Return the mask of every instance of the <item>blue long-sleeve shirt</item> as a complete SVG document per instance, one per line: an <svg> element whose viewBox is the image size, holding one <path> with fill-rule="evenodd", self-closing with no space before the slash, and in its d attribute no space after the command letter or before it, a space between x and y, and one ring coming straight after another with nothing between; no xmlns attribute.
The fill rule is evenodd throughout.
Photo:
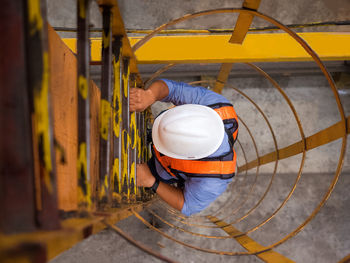
<svg viewBox="0 0 350 263"><path fill-rule="evenodd" d="M184 204L181 212L187 216L197 213L204 209L226 190L227 186L232 180L232 178L228 179L212 178L188 177L181 173L181 177L185 180L184 187ZM202 87L194 87L185 83L162 79L167 85L169 89L169 95L162 100L164 102L171 102L175 105L191 104L210 105L218 103L230 103L226 98L221 95ZM164 181L173 182L178 180L166 172L155 157L155 170L159 177ZM230 146L227 134L225 133L224 139L218 150L208 157L218 157L230 151ZM224 128L231 128L232 124L226 124Z"/></svg>

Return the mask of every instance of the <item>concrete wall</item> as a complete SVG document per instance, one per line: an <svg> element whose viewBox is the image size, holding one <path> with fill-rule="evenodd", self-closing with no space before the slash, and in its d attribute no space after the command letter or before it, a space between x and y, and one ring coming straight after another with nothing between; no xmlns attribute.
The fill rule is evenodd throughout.
<svg viewBox="0 0 350 263"><path fill-rule="evenodd" d="M130 0L121 0L119 3L126 26L130 29L151 29L159 26L173 19L196 12L205 10L221 8L241 8L242 4L242 0L236 0L212 1L208 0L204 1L197 1L193 0L187 1L159 0L154 1ZM269 15L285 24L302 23L314 22L331 20L335 21L348 19L348 10L350 10L350 2L346 0L328 0L310 1L298 0L294 1L282 0L277 2L273 0L262 0L258 10L263 13ZM237 14L219 14L188 20L171 28L232 28L237 18ZM298 31L349 31L349 26L343 27L328 27L301 29ZM260 19L255 18L252 27L270 26L270 24Z"/></svg>

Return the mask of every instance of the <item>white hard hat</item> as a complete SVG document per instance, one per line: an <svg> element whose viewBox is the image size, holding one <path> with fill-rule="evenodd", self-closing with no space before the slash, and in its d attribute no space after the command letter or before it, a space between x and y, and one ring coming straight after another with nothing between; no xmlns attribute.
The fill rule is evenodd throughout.
<svg viewBox="0 0 350 263"><path fill-rule="evenodd" d="M223 140L225 131L223 122L219 115L212 109L206 106L191 104L187 104L185 105L177 106L163 113L155 119L152 131L152 140L157 150L161 153L170 157L178 159L198 159L206 157L215 152L220 146Z"/></svg>

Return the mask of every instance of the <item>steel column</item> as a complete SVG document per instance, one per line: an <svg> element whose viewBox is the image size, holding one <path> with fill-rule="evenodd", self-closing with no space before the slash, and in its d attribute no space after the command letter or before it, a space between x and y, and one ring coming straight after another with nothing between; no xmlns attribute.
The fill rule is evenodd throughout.
<svg viewBox="0 0 350 263"><path fill-rule="evenodd" d="M129 78L130 72L129 61L128 57L123 59L122 76L122 135L121 133L122 139L122 163L121 167L122 171L122 178L121 182L122 188L122 202L127 203L129 202L129 150L130 140L129 136L130 124L129 101Z"/></svg>
<svg viewBox="0 0 350 263"><path fill-rule="evenodd" d="M0 218L0 232L9 233L35 230L35 209L32 135L28 97L25 46L25 23L23 15L25 8L24 1L18 1L6 0L2 2L3 8L0 9L0 30L2 37L0 41L1 58L0 71L0 124L1 128L0 145L0 206L2 210Z"/></svg>
<svg viewBox="0 0 350 263"><path fill-rule="evenodd" d="M53 136L51 110L49 88L49 80L50 76L49 67L49 60L47 38L46 10L45 1L35 0L25 0L27 13L26 30L26 36L27 46L26 44L27 59L28 85L32 115L34 162L35 183L36 197L37 221L38 226L43 229L55 229L59 227L55 166L55 158L53 148Z"/></svg>
<svg viewBox="0 0 350 263"><path fill-rule="evenodd" d="M138 164L142 163L142 135L144 131L141 120L142 118L143 113L136 113L136 121L137 129L136 148L136 164ZM137 201L141 201L142 199L142 188L138 187L137 188L136 195L136 199ZM136 175L135 177L135 181L137 181Z"/></svg>
<svg viewBox="0 0 350 263"><path fill-rule="evenodd" d="M133 113L130 113L130 143L129 170L129 198L130 202L135 202L136 200L137 191L136 182L136 164L137 146L138 136L137 131L136 112L131 112ZM131 87L136 87L136 75L131 73L129 82Z"/></svg>
<svg viewBox="0 0 350 263"><path fill-rule="evenodd" d="M99 187L99 209L103 209L110 204L111 199L110 184L110 176L112 164L111 151L111 108L112 95L111 88L112 66L112 46L111 23L112 21L111 6L102 6L103 12L102 60L101 85L101 95L100 118L100 172L99 179L100 177Z"/></svg>
<svg viewBox="0 0 350 263"><path fill-rule="evenodd" d="M145 153L144 149L145 149L146 138L145 119L145 112L141 112L143 113L138 114L139 118L138 120L139 134L139 139L137 163L144 163L146 162ZM139 193L141 200L142 201L147 200L146 195L146 193L144 187L140 187L139 189ZM137 182L137 178L136 176L136 180Z"/></svg>
<svg viewBox="0 0 350 263"><path fill-rule="evenodd" d="M122 81L121 60L122 38L121 36L115 36L112 43L113 55L114 84L113 89L113 106L112 104L113 112L112 116L113 120L113 170L111 179L112 197L112 206L116 207L120 205L121 201L121 162L122 150L121 135L122 129L121 125L122 119L122 103L121 99L122 95Z"/></svg>
<svg viewBox="0 0 350 263"><path fill-rule="evenodd" d="M77 0L77 16L78 34L77 47L78 69L78 126L78 157L77 161L78 177L78 207L83 210L91 208L92 202L91 203L90 169L90 122L89 83L89 68L90 56L89 33L89 8L90 0Z"/></svg>

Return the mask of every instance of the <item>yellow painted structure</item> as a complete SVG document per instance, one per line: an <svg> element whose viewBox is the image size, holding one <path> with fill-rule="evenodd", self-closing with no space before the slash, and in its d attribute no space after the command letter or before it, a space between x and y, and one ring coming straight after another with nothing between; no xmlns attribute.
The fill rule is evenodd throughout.
<svg viewBox="0 0 350 263"><path fill-rule="evenodd" d="M308 137L307 137L305 141L306 145L306 150L308 151L336 140L342 138L345 132L350 135L350 116L348 116L346 122L346 131L344 131L344 127L342 122L339 122ZM242 166L238 167L238 171L239 173L253 168L259 166L276 161L278 156L279 160L283 159L299 154L303 152L303 141L300 141L293 144L278 150L278 152L271 152L252 161Z"/></svg>
<svg viewBox="0 0 350 263"><path fill-rule="evenodd" d="M224 231L233 238L243 247L248 251L254 253L260 251L265 251L255 255L263 261L269 263L273 263L277 262L282 263L293 263L293 261L280 254L275 251L268 249L255 241L251 238L242 232L237 229L233 226L226 223L213 216L208 216L209 221L210 220Z"/></svg>
<svg viewBox="0 0 350 263"><path fill-rule="evenodd" d="M234 44L234 43L238 44L242 44L246 36L254 17L252 14L248 13L240 13L231 37L229 40L230 43ZM261 0L244 0L242 7L243 8L247 8L253 10L257 10L260 4Z"/></svg>
<svg viewBox="0 0 350 263"><path fill-rule="evenodd" d="M297 42L286 33L270 34L248 34L245 39L242 45L229 43L230 35L203 35L169 36L158 36L153 38L138 50L136 51L137 63L142 64L192 63L224 63L247 62L277 62L300 61L312 61L312 59ZM323 33L301 33L299 34L321 58L323 60L346 60L350 59L350 33ZM101 39L91 39L91 58L93 62L97 62L101 61ZM76 39L64 39L64 41L75 53L76 49ZM141 39L140 37L130 37L129 39L132 46Z"/></svg>
<svg viewBox="0 0 350 263"><path fill-rule="evenodd" d="M22 233L11 235L4 235L0 232L0 256L3 251L9 250L14 247L20 247L22 244L41 243L46 247L46 252L45 250L47 260L53 259L57 255L70 248L74 245L90 235L95 234L106 228L106 223L113 224L132 215L134 211L142 211L145 207L154 201L147 202L149 203L135 204L125 207L112 209L108 212L103 212L90 214L90 217L86 218L72 218L61 221L62 227L63 228L56 231L39 231L32 233ZM29 256L25 257L26 261L19 261L13 260L10 262L33 262L28 260Z"/></svg>

